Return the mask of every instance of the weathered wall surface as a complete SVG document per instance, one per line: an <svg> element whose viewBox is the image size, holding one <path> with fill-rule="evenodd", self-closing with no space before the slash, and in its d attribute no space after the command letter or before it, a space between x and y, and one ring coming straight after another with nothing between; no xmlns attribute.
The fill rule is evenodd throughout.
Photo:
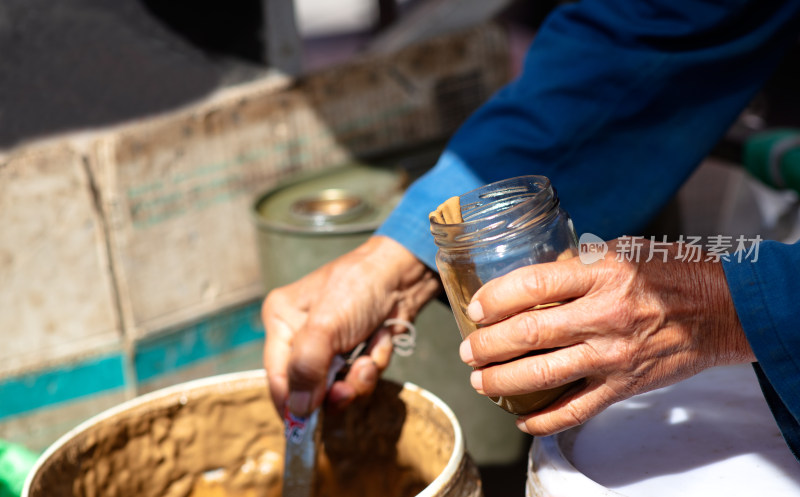
<svg viewBox="0 0 800 497"><path fill-rule="evenodd" d="M110 128L26 144L0 155L0 400L0 421L73 398L127 388L139 381L158 381L158 375L256 339L258 334L257 302L262 293L250 207L257 195L288 178L338 165L355 157L370 157L445 140L464 118L508 79L510 63L505 35L495 27L483 27L458 35L431 41L387 57L364 59L294 81L276 75L224 90L199 103L171 113ZM222 312L235 327L227 336L211 333L201 323ZM180 331L186 338L161 340Z"/></svg>
<svg viewBox="0 0 800 497"><path fill-rule="evenodd" d="M87 350L113 347L119 344L122 334L106 247L103 220L99 212L84 158L66 144L24 150L0 165L0 227L0 331L0 375L31 366L52 364L66 358L80 356Z"/></svg>

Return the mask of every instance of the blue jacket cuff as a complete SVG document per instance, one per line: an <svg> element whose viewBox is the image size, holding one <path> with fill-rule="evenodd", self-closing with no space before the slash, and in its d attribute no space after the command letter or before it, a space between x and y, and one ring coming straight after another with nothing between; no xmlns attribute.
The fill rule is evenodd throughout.
<svg viewBox="0 0 800 497"><path fill-rule="evenodd" d="M391 237L405 247L430 268L436 270L435 259L437 249L430 233L429 214L448 198L465 193L479 187L484 183L460 158L450 151L445 151L431 170L409 187L397 208L390 215L375 234Z"/></svg>

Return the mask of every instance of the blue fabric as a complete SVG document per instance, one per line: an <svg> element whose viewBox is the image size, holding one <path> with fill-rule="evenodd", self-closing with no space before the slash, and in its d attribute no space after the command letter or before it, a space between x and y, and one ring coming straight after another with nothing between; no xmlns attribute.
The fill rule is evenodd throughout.
<svg viewBox="0 0 800 497"><path fill-rule="evenodd" d="M770 382L759 363L754 363L753 366L765 397L776 421L781 428L782 434L796 459L800 460L800 452L797 451L800 447L800 429L797 428L797 419L789 410L786 403L782 399Z"/></svg>
<svg viewBox="0 0 800 497"><path fill-rule="evenodd" d="M738 316L758 361L756 370L766 398L788 444L796 457L800 458L800 367L800 307L797 302L800 297L800 242L790 245L769 241L759 244L757 258L739 261L735 258L722 263Z"/></svg>
<svg viewBox="0 0 800 497"><path fill-rule="evenodd" d="M638 234L708 153L769 76L791 42L797 39L799 0L585 0L559 7L542 26L526 58L522 75L499 92L464 124L452 139L436 167L414 184L378 233L394 238L435 270L435 248L429 232L427 216L442 200L492 181L525 174L548 175L579 232L591 232L607 239L626 234ZM796 291L784 295L799 295L798 287L771 283L790 269L799 282L798 246L780 249L765 246L758 264L726 267L739 316L757 315L756 309L769 309L770 316L799 315L784 298L772 298L773 292ZM774 320L770 338L745 317L745 331L754 342L760 365L795 418L800 414L800 392L783 380L791 347L779 349L769 340L796 332L783 318ZM796 426L781 425L782 429L800 431Z"/></svg>

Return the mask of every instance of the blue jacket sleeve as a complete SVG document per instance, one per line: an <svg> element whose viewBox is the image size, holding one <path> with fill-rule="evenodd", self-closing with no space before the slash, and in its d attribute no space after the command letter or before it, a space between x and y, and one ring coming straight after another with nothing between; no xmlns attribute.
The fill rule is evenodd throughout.
<svg viewBox="0 0 800 497"><path fill-rule="evenodd" d="M702 160L773 71L788 45L796 39L800 0L584 0L557 8L541 28L527 56L522 75L486 103L455 134L436 167L414 184L378 233L393 237L435 270L435 247L429 233L427 216L442 200L496 180L528 173L549 176L579 233L589 231L606 239L639 232ZM800 450L800 387L798 307L791 302L800 292L800 247L765 243L758 264L726 264L727 279L743 326L759 360L756 369L774 413L795 455Z"/></svg>
<svg viewBox="0 0 800 497"><path fill-rule="evenodd" d="M740 260L735 258L723 263L727 280L738 316L757 359L756 371L766 398L788 444L796 457L800 458L800 358L800 307L797 303L800 291L800 242L790 245L767 241L758 245L758 252L748 258Z"/></svg>
<svg viewBox="0 0 800 497"><path fill-rule="evenodd" d="M490 99L455 134L438 164L415 184L378 232L398 240L433 269L435 251L426 216L444 199L498 179L528 174L549 176L579 233L589 231L606 239L638 232L656 214L714 145L773 70L789 43L795 39L799 1L761 0L714 1L696 0L584 0L558 8L542 26L527 56L521 76Z"/></svg>

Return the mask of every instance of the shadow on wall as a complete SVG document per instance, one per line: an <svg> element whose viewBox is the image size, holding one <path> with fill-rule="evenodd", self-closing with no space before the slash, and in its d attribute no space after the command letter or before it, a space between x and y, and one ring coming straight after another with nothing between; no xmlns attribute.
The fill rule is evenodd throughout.
<svg viewBox="0 0 800 497"><path fill-rule="evenodd" d="M60 132L112 124L172 109L197 100L219 87L253 78L265 70L261 55L261 2L257 0L240 1L230 6L211 0L169 2L137 1L71 0L53 3L42 0L4 0L0 5L0 44L3 60L0 70L0 151L31 139Z"/></svg>

